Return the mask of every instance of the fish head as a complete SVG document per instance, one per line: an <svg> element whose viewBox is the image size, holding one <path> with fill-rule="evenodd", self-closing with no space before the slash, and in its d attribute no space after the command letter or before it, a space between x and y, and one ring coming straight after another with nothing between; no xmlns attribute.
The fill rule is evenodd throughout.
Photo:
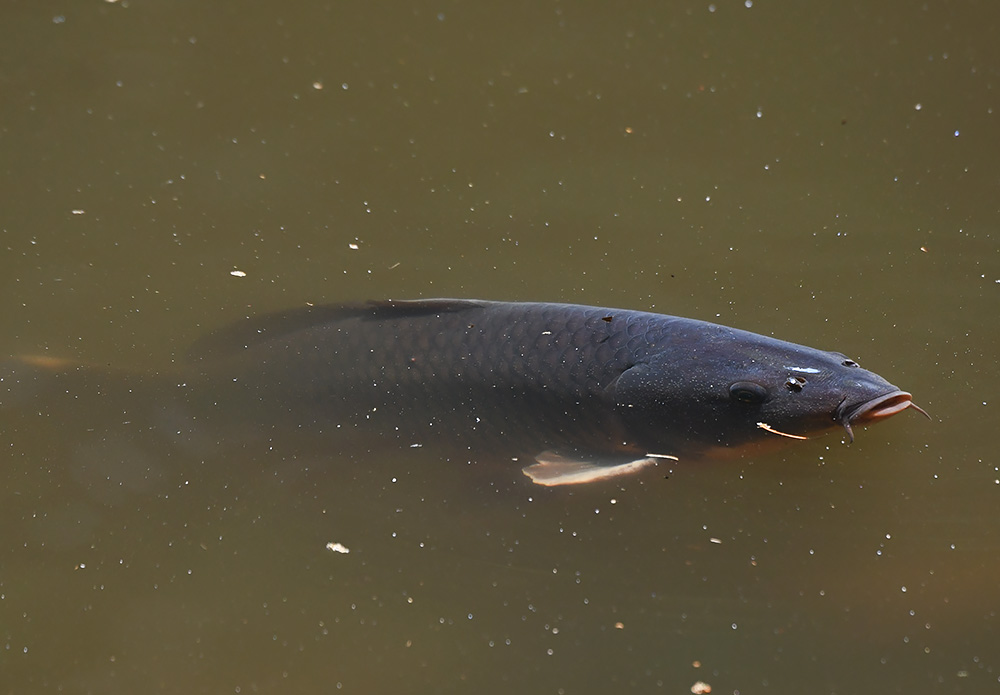
<svg viewBox="0 0 1000 695"><path fill-rule="evenodd" d="M853 424L878 421L911 407L928 415L911 401L912 396L839 352L827 352L734 329L702 323L693 330L679 330L620 376L614 385L616 405L637 446L668 454L722 448L730 449L780 438L804 439L839 426L853 442Z"/></svg>

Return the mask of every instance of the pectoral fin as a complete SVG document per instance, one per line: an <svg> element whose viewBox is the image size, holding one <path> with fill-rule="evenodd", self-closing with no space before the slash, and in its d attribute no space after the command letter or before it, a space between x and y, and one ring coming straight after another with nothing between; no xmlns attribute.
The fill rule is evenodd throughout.
<svg viewBox="0 0 1000 695"><path fill-rule="evenodd" d="M552 451L546 451L536 456L536 463L524 468L523 472L537 485L552 486L588 483L630 474L657 463L658 459L665 458L675 460L672 456L646 454L643 458L615 464L604 464L594 461L572 459Z"/></svg>

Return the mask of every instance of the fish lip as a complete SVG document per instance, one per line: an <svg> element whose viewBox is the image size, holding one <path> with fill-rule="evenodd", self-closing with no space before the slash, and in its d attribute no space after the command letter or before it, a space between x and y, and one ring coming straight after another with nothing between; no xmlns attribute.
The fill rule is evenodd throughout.
<svg viewBox="0 0 1000 695"><path fill-rule="evenodd" d="M912 402L912 394L901 390L896 390L859 403L848 404L846 397L842 400L835 410L833 419L839 422L845 429L851 442L855 441L851 424L856 421L864 422L881 419L898 413L909 408L913 408L930 419L930 415L919 406Z"/></svg>

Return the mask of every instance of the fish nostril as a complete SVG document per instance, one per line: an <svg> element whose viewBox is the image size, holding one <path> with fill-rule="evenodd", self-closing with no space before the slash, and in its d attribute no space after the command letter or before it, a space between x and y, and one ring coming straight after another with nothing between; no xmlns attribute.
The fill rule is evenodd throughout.
<svg viewBox="0 0 1000 695"><path fill-rule="evenodd" d="M846 359L842 362L842 366L848 367L852 367L856 368L861 366L856 362L850 359Z"/></svg>
<svg viewBox="0 0 1000 695"><path fill-rule="evenodd" d="M801 377L789 376L785 383L787 389L797 392L802 390L803 386L807 383L805 378Z"/></svg>

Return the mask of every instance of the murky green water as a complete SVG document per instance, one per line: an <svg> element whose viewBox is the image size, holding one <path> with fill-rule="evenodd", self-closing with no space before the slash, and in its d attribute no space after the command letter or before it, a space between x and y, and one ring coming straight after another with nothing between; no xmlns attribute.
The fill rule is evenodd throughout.
<svg viewBox="0 0 1000 695"><path fill-rule="evenodd" d="M198 335L252 312L344 299L449 296L566 301L654 310L706 319L848 354L913 394L936 420L907 413L863 432L850 448L834 435L774 454L569 490L533 488L516 467L498 475L436 456L433 445L401 452L268 449L249 433L242 450L161 446L165 424L131 419L96 395L71 418L5 415L0 496L0 692L688 692L700 680L717 693L980 693L1000 688L1000 462L995 452L1000 245L997 99L1000 9L989 3L841 3L821 8L765 2L659 3L597 9L556 2L506 4L235 3L55 2L32 0L0 9L0 354L36 353L150 370L168 369Z"/></svg>

